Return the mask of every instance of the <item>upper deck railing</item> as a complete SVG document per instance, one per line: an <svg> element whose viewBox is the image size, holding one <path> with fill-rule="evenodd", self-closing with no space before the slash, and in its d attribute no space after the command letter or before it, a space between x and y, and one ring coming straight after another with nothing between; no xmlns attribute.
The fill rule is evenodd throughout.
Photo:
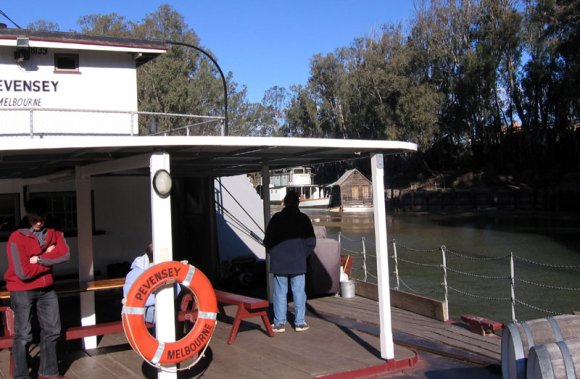
<svg viewBox="0 0 580 379"><path fill-rule="evenodd" d="M35 138L73 136L132 136L155 135L208 135L221 136L225 135L223 116L206 116L185 114L136 111L49 108L0 108L0 137L24 137Z"/></svg>

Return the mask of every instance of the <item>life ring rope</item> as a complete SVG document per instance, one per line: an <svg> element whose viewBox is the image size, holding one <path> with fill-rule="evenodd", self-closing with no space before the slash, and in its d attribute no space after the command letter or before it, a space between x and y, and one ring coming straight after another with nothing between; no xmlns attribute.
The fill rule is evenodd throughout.
<svg viewBox="0 0 580 379"><path fill-rule="evenodd" d="M125 333L132 348L150 365L165 371L175 372L189 369L203 357L211 339L217 323L217 302L214 290L206 276L199 270L185 261L179 262L163 262L152 266L141 274L130 287L127 298L123 299L122 322ZM186 287L193 293L196 300L198 309L197 319L192 329L180 340L173 342L167 342L159 341L150 334L145 324L146 302L147 298L162 286L176 282ZM164 366L180 363L197 355L197 358L186 367L176 368Z"/></svg>

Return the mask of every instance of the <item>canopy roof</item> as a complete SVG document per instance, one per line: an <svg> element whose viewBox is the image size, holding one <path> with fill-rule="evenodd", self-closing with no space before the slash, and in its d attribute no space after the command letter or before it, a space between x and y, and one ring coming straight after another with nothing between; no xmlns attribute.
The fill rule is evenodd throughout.
<svg viewBox="0 0 580 379"><path fill-rule="evenodd" d="M150 137L90 137L33 139L17 138L3 138L0 153L0 179L19 178L30 178L53 175L68 171L72 173L75 167L99 164L113 169L116 163L141 157L146 158L156 152L167 152L171 157L171 167L172 175L184 177L227 176L261 171L264 164L271 169L298 166L306 166L329 162L365 158L375 153L390 154L413 152L417 150L416 144L406 142L299 138L286 138L203 136L194 137L168 136L152 136ZM149 171L144 166L143 169L130 169L131 174L149 175ZM102 173L123 171L118 169L102 170Z"/></svg>

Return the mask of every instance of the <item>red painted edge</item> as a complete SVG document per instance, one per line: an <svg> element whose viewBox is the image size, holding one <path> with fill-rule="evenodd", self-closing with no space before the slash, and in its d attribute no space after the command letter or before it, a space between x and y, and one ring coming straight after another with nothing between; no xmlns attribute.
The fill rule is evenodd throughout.
<svg viewBox="0 0 580 379"><path fill-rule="evenodd" d="M371 377L381 374L390 373L396 371L401 371L408 368L414 367L418 361L418 357L415 352L413 357L404 359L396 360L398 359L387 360L385 364L382 364L344 372L315 376L316 379L351 379Z"/></svg>

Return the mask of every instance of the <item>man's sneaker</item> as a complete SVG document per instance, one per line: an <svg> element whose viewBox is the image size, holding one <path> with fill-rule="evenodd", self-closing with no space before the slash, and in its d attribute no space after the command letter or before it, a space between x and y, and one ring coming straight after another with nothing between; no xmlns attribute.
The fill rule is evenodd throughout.
<svg viewBox="0 0 580 379"><path fill-rule="evenodd" d="M285 332L285 325L283 324L272 324L271 326L274 333L281 333Z"/></svg>
<svg viewBox="0 0 580 379"><path fill-rule="evenodd" d="M299 332L305 331L309 329L309 325L305 323L304 324L296 325L295 328L296 331Z"/></svg>

